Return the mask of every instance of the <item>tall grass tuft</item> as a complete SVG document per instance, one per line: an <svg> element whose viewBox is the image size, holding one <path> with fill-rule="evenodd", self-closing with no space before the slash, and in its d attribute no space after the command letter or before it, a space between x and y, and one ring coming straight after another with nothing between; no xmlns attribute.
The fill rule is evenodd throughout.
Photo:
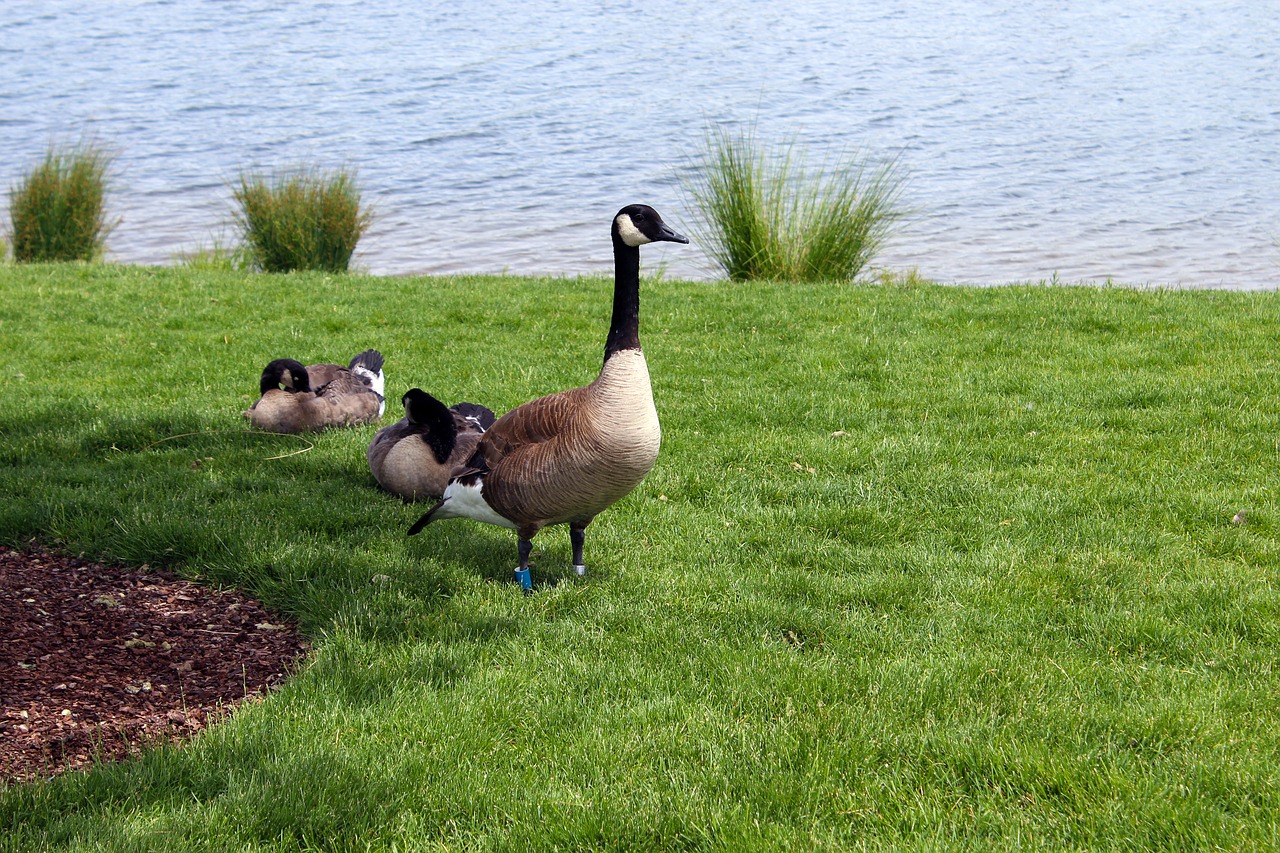
<svg viewBox="0 0 1280 853"><path fill-rule="evenodd" d="M370 213L362 208L360 192L354 172L340 169L332 172L304 170L269 179L257 174L242 174L233 194L238 205L237 220L255 265L266 272L286 272L294 270L347 271L354 248L370 223Z"/></svg>
<svg viewBox="0 0 1280 853"><path fill-rule="evenodd" d="M50 148L42 161L10 188L10 217L13 257L18 262L87 261L100 255L110 228L105 218L105 196L110 156L100 148L84 144L68 149Z"/></svg>
<svg viewBox="0 0 1280 853"><path fill-rule="evenodd" d="M227 272L252 270L254 265L249 248L243 243L236 245L226 245L220 240L215 239L211 245L203 244L189 250L177 253L174 257L175 265L192 270Z"/></svg>
<svg viewBox="0 0 1280 853"><path fill-rule="evenodd" d="M704 224L701 236L711 255L731 280L851 281L861 273L880 249L903 213L899 203L902 182L892 162L874 167L855 158L829 169L807 170L788 142L778 154L746 132L735 133L719 128L710 131L700 161L688 186Z"/></svg>

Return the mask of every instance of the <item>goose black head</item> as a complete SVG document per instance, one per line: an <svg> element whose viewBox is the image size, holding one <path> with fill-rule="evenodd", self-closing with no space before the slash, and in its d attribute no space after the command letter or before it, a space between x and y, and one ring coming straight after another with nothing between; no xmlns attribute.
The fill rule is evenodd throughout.
<svg viewBox="0 0 1280 853"><path fill-rule="evenodd" d="M274 389L278 390L283 386L284 390L292 392L310 392L309 379L307 371L301 363L295 360L286 358L273 360L264 369L260 381L260 393L264 394L268 391Z"/></svg>
<svg viewBox="0 0 1280 853"><path fill-rule="evenodd" d="M426 428L422 437L439 463L444 464L452 452L457 439L457 428L452 412L440 401L430 394L417 388L411 388L402 398L407 418L411 423Z"/></svg>
<svg viewBox="0 0 1280 853"><path fill-rule="evenodd" d="M649 243L663 241L689 244L689 239L675 231L666 224L656 210L645 204L632 204L623 208L616 214L613 224L613 234L624 244L633 248Z"/></svg>

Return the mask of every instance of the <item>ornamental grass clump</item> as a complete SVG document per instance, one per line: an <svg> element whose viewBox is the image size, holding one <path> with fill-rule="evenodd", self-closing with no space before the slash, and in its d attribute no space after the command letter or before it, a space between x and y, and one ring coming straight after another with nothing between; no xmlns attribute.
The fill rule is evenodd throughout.
<svg viewBox="0 0 1280 853"><path fill-rule="evenodd" d="M703 221L701 236L711 256L731 280L851 281L857 277L879 251L903 213L898 203L902 183L892 162L873 168L855 158L811 173L794 157L791 143L778 153L756 142L749 134L713 129L688 187Z"/></svg>
<svg viewBox="0 0 1280 853"><path fill-rule="evenodd" d="M191 270L226 272L252 270L255 266L249 248L243 243L232 245L226 245L220 240L214 240L212 244L204 244L190 250L174 254L174 264Z"/></svg>
<svg viewBox="0 0 1280 853"><path fill-rule="evenodd" d="M370 213L361 207L361 196L354 173L346 170L324 172L307 170L270 178L254 174L243 174L233 192L239 210L236 217L254 264L265 272L286 272L294 270L347 271L355 247L370 223Z"/></svg>
<svg viewBox="0 0 1280 853"><path fill-rule="evenodd" d="M62 150L51 147L41 163L10 188L10 208L11 242L14 259L19 262L89 261L99 256L110 228L105 219L105 196L110 156L101 149L89 144Z"/></svg>

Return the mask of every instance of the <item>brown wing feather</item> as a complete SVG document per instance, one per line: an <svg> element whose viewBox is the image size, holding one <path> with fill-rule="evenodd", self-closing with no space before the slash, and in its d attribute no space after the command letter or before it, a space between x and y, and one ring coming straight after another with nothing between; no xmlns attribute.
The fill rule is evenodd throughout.
<svg viewBox="0 0 1280 853"><path fill-rule="evenodd" d="M510 519L541 524L557 522L567 512L573 512L579 499L572 492L572 485L581 479L580 465L589 463L575 448L581 447L589 431L589 420L583 413L590 405L587 388L578 388L537 399L517 408L500 419L483 435L477 455L488 472L485 481L485 499L497 512Z"/></svg>
<svg viewBox="0 0 1280 853"><path fill-rule="evenodd" d="M571 426L585 389L578 388L542 397L521 405L497 420L485 433L481 443L486 464L493 470L508 456L518 452L529 452L533 447L562 437Z"/></svg>
<svg viewBox="0 0 1280 853"><path fill-rule="evenodd" d="M368 393L376 398L372 393L369 383L346 369L342 369L332 380L322 384L312 384L313 391L319 397L335 397Z"/></svg>
<svg viewBox="0 0 1280 853"><path fill-rule="evenodd" d="M335 380L342 374L350 374L348 368L336 364L322 363L320 364L306 365L309 387L314 391Z"/></svg>
<svg viewBox="0 0 1280 853"><path fill-rule="evenodd" d="M378 419L379 398L363 380L343 368L336 378L315 390L315 399L312 405L318 408L317 418L320 426L345 426Z"/></svg>
<svg viewBox="0 0 1280 853"><path fill-rule="evenodd" d="M446 463L450 466L450 477L455 478L477 470L470 467L475 454L481 442L483 435L477 432L459 433L456 442L455 447Z"/></svg>
<svg viewBox="0 0 1280 853"><path fill-rule="evenodd" d="M485 455L491 468L510 452L536 444L552 441L570 427L576 412L581 406L585 388L572 389L532 400L502 416L484 433Z"/></svg>

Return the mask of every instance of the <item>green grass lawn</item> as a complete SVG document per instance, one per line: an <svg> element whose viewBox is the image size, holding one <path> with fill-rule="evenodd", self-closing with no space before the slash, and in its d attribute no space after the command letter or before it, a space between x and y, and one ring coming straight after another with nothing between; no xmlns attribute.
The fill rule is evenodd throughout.
<svg viewBox="0 0 1280 853"><path fill-rule="evenodd" d="M340 361L371 346L386 355L390 423L408 386L505 410L537 395L590 381L600 365L612 283L607 279L383 278L57 265L0 268L0 542L30 540L239 587L299 621L315 646L312 659L283 689L181 747L43 783L0 789L0 849L153 850L947 849L1275 849L1280 843L1280 509L1280 294L1051 287L970 288L647 282L642 291L642 333L665 435L661 458L646 482L588 530L586 581L575 580L562 527L535 539L535 579L561 582L526 598L513 582L514 534L456 520L405 537L420 511L376 490L363 456L375 426L294 439L248 433L240 416L270 358Z"/></svg>

